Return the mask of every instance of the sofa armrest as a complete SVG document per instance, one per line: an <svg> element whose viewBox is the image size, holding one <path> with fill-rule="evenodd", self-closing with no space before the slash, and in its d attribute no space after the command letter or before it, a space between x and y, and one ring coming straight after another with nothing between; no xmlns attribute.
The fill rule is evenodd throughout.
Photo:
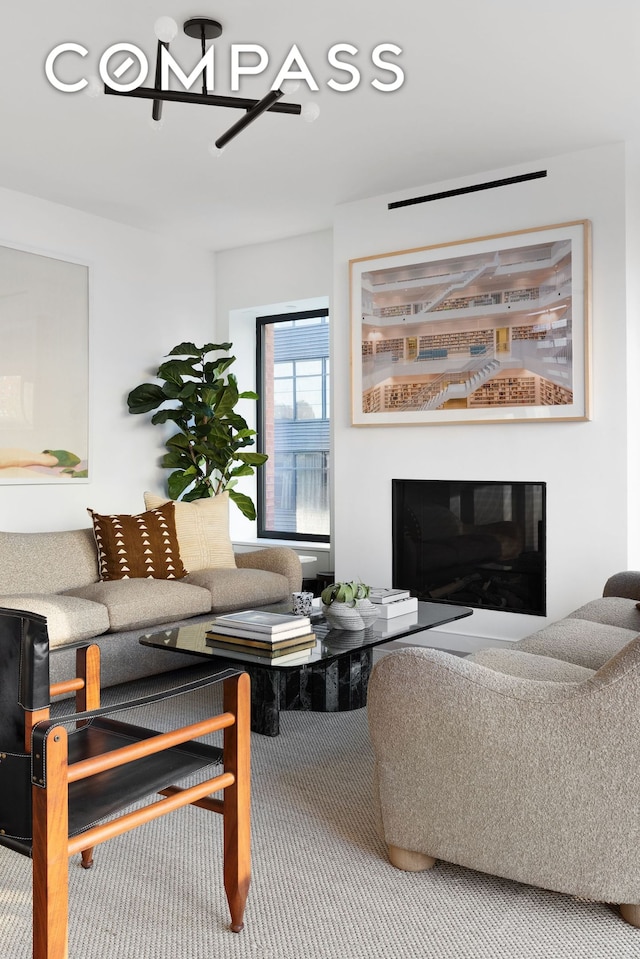
<svg viewBox="0 0 640 959"><path fill-rule="evenodd" d="M235 553L236 564L240 568L260 569L283 575L289 580L289 592L300 591L302 583L302 566L298 554L292 549L288 547L271 547L253 551Z"/></svg>
<svg viewBox="0 0 640 959"><path fill-rule="evenodd" d="M602 595L606 597L611 596L620 597L640 601L640 571L636 571L630 570L617 573L611 576L606 583Z"/></svg>

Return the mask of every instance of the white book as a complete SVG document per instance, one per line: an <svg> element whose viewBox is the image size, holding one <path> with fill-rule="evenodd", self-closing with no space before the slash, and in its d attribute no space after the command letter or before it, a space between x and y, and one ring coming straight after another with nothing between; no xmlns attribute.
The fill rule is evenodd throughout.
<svg viewBox="0 0 640 959"><path fill-rule="evenodd" d="M368 599L372 602L380 605L398 602L410 598L410 591L405 589L395 588L371 587Z"/></svg>
<svg viewBox="0 0 640 959"><path fill-rule="evenodd" d="M225 636L259 640L266 645L282 640L310 635L310 626L303 623L291 629L284 629L271 632L266 632L260 629L246 628L225 623L224 624L214 621L209 629L209 632L226 635Z"/></svg>
<svg viewBox="0 0 640 959"><path fill-rule="evenodd" d="M413 612L417 612L418 608L418 601L417 597L411 597L394 602L378 605L378 620L386 620L390 619Z"/></svg>
<svg viewBox="0 0 640 959"><path fill-rule="evenodd" d="M216 616L212 622L215 627L220 628L228 626L254 630L261 633L272 634L279 633L284 630L289 630L304 626L309 633L311 622L309 617L270 612L262 610L244 610L237 612Z"/></svg>

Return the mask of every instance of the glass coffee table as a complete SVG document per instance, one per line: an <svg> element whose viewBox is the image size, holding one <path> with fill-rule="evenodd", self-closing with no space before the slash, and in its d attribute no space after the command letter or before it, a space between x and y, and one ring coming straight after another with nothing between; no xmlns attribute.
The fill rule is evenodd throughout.
<svg viewBox="0 0 640 959"><path fill-rule="evenodd" d="M275 737L279 734L279 715L281 710L304 710L328 712L356 709L366 705L367 688L372 666L374 647L470 616L473 609L447 604L419 602L417 612L388 619L379 619L369 628L355 632L332 629L320 613L312 614L312 629L316 636L316 643L302 662L279 663L278 658L267 662L257 657L254 662L250 655L236 656L232 653L222 655L206 644L207 623L188 625L145 635L140 640L141 645L165 649L215 661L216 668L230 663L245 670L251 676L251 731ZM279 604L261 608L274 612L291 612L286 604Z"/></svg>

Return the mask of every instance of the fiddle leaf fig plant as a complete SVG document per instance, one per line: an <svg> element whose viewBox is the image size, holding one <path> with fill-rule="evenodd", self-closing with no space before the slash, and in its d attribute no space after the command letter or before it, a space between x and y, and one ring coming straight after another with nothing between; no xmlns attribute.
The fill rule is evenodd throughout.
<svg viewBox="0 0 640 959"><path fill-rule="evenodd" d="M256 519L255 507L250 497L235 489L238 479L251 474L268 459L266 454L246 450L254 445L256 432L235 409L239 399L258 400L257 393L250 391L240 392L235 375L227 371L237 358L229 354L232 343L208 343L201 347L189 342L183 342L172 349L155 374L161 383L144 383L129 392L127 401L130 414L141 414L156 410L150 421L155 424L174 423L178 431L166 441L168 452L162 457L161 466L172 470L167 482L169 497L175 500L192 501L228 491L230 498L247 518Z"/></svg>

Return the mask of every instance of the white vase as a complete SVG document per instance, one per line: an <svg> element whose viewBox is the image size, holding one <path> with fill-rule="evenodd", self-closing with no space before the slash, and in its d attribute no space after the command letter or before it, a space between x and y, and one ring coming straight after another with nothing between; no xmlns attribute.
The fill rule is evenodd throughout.
<svg viewBox="0 0 640 959"><path fill-rule="evenodd" d="M356 600L356 608L364 623L364 628L368 627L378 618L379 612L378 607L367 598Z"/></svg>
<svg viewBox="0 0 640 959"><path fill-rule="evenodd" d="M342 630L355 631L363 630L373 622L378 616L378 609L367 599L360 599L352 603L334 602L329 606L323 605L323 613L327 621L333 628Z"/></svg>
<svg viewBox="0 0 640 959"><path fill-rule="evenodd" d="M333 628L343 630L356 631L364 629L364 622L360 614L353 603L334 602L329 606L323 605L323 613L327 621Z"/></svg>

